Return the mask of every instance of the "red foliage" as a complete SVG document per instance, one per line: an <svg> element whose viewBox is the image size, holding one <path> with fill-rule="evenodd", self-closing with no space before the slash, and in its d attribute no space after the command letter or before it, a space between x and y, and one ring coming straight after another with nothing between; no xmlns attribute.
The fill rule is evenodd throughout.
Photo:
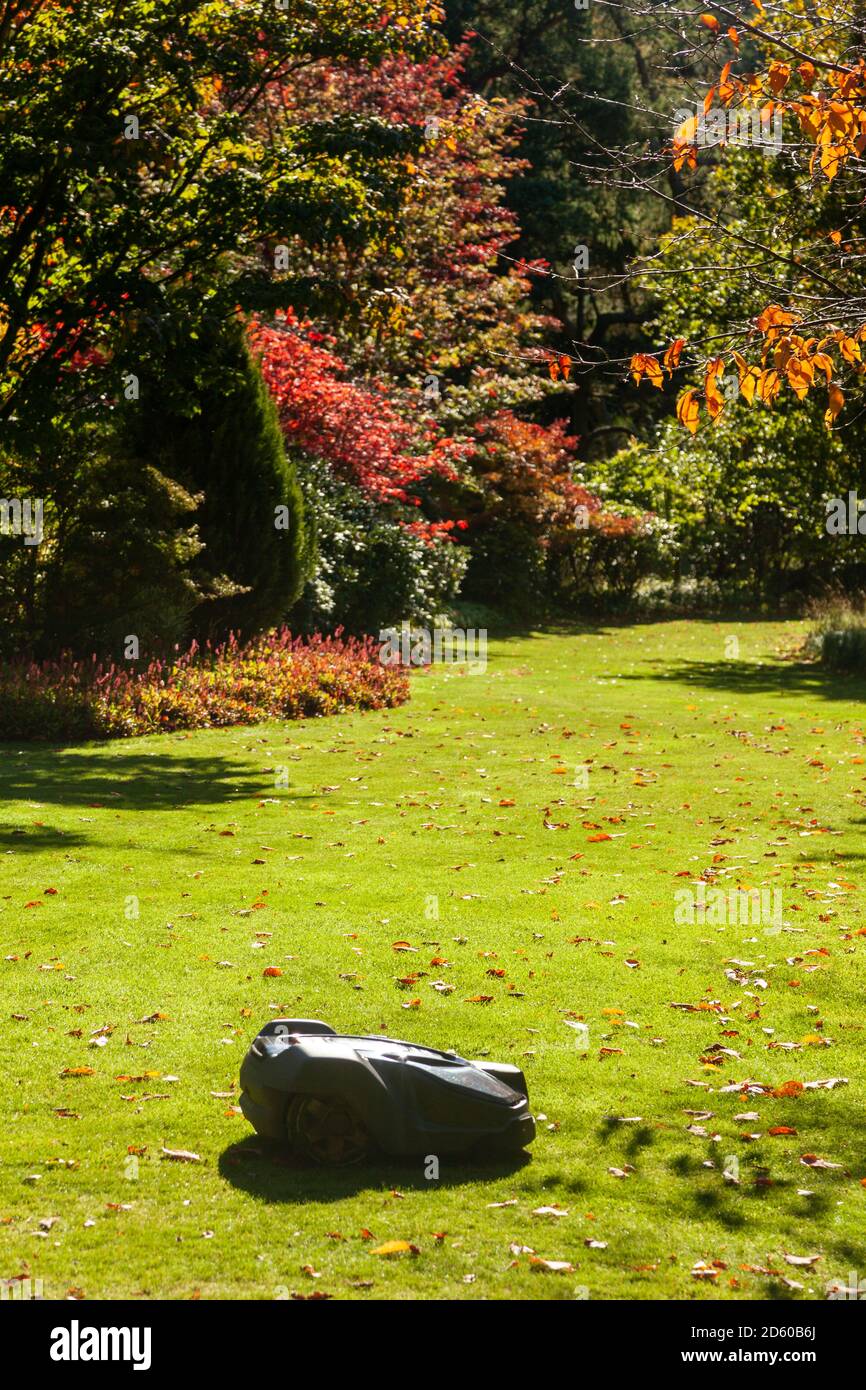
<svg viewBox="0 0 866 1390"><path fill-rule="evenodd" d="M404 418L384 388L377 385L359 385L346 378L346 367L339 357L318 343L334 341L314 332L289 310L271 326L255 324L250 332L253 346L261 356L262 373L275 401L287 439L326 461L333 469L375 500L419 505L419 499L407 490L433 473L454 480L456 463L466 456L466 446L443 436L435 422L421 415L411 421Z"/></svg>
<svg viewBox="0 0 866 1390"><path fill-rule="evenodd" d="M576 528L586 528L601 512L601 501L573 479L572 472L577 438L566 433L566 422L559 420L547 427L522 420L508 410L502 410L476 429L478 444L473 460L473 470L481 483L485 500L485 517L505 517L518 522L544 544Z"/></svg>
<svg viewBox="0 0 866 1390"><path fill-rule="evenodd" d="M353 306L353 320L340 344L345 357L367 375L382 375L417 389L425 372L441 375L453 420L470 421L498 406L534 401L545 393L533 369L554 321L537 313L528 299L532 276L550 271L546 261L512 261L506 252L521 234L516 215L506 204L505 187L529 165L517 155L527 101L484 100L467 85L463 73L470 46L465 43L417 62L405 55L389 55L380 65L314 63L269 92L268 128L281 120L302 128L307 121L351 115L413 130L424 138L403 162L409 179L397 224L361 254L342 243L302 247L297 266L340 284L342 296ZM453 387L466 397L457 410Z"/></svg>
<svg viewBox="0 0 866 1390"><path fill-rule="evenodd" d="M255 723L274 718L292 719L336 713L344 709L376 709L401 704L408 696L408 680L401 671L382 665L373 639L343 638L339 631L332 637L293 638L286 628L259 636L243 647L232 639L215 649L194 645L174 660L155 660L140 669L96 660L79 661L67 656L41 663L20 661L7 664L0 674L0 736L4 739L77 740Z"/></svg>

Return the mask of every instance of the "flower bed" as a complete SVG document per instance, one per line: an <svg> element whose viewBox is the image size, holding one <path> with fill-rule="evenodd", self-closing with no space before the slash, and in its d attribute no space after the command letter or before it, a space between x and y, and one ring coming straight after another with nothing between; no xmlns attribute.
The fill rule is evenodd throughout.
<svg viewBox="0 0 866 1390"><path fill-rule="evenodd" d="M398 705L409 697L408 679L402 671L381 665L376 643L341 637L293 638L286 628L268 633L242 646L233 640L215 649L195 645L172 660L155 660L143 667L64 657L47 662L13 662L0 669L0 740L76 741L258 723L270 719L296 719L331 714L350 709L375 709Z"/></svg>

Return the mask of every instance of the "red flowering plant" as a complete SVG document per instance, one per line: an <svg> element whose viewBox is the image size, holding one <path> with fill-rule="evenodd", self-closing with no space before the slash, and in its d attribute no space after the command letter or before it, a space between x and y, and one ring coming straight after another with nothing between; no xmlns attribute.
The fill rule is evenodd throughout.
<svg viewBox="0 0 866 1390"><path fill-rule="evenodd" d="M182 655L137 666L64 657L47 662L8 662L0 672L0 739L65 742L257 723L271 719L297 719L337 713L347 709L376 709L401 704L408 696L408 679L402 671L381 664L376 643L343 636L296 638L285 628L268 632L241 646L233 639L217 647L191 645Z"/></svg>

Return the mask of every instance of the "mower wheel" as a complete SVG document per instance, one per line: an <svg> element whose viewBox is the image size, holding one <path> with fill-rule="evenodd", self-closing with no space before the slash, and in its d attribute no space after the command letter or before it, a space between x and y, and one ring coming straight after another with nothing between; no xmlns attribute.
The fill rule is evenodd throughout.
<svg viewBox="0 0 866 1390"><path fill-rule="evenodd" d="M296 1095L290 1100L286 1120L288 1139L297 1153L321 1166L342 1167L361 1162L370 1155L371 1144L369 1133L363 1122L341 1096Z"/></svg>

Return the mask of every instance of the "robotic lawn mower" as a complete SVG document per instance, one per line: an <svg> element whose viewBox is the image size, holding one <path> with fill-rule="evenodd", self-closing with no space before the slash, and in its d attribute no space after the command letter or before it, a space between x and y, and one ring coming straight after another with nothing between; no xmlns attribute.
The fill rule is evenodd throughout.
<svg viewBox="0 0 866 1390"><path fill-rule="evenodd" d="M364 1161L379 1152L405 1157L416 1155L456 1156L480 1149L513 1155L534 1139L535 1125L529 1110L527 1086L521 1069L504 1063L468 1062L457 1055L385 1037L340 1035L322 1021L293 1019L269 1021L254 1040L240 1070L242 1112L261 1136L289 1143L296 1154L324 1166L341 1166Z"/></svg>

